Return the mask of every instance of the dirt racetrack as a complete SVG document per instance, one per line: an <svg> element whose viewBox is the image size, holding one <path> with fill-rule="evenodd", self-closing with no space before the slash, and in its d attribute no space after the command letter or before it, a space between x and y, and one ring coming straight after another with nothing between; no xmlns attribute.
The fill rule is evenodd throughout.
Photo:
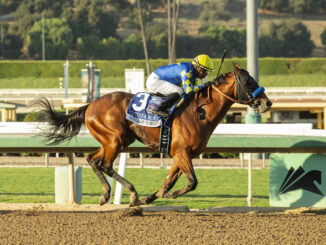
<svg viewBox="0 0 326 245"><path fill-rule="evenodd" d="M148 212L136 207L136 209L104 212L94 211L62 212L33 209L27 210L0 210L0 244L267 244L326 244L326 214L318 212L299 212L288 210L290 212L272 212L268 213L252 212L240 213L216 212Z"/></svg>

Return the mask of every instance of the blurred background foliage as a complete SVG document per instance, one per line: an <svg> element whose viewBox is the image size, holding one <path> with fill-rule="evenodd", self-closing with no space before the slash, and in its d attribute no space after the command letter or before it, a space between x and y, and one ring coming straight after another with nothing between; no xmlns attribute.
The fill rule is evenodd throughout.
<svg viewBox="0 0 326 245"><path fill-rule="evenodd" d="M144 59L142 40L139 33L139 19L135 1L121 0L8 0L0 0L0 15L14 15L15 21L8 23L2 23L3 39L1 50L3 59L27 59L37 60L42 58L41 28L42 24L42 14L44 15L46 60L107 59L111 60L132 59ZM228 50L232 57L244 57L246 53L246 30L242 27L236 27L240 15L244 16L245 6L245 0L205 0L195 5L190 1L184 1L181 5L182 18L189 20L188 28L197 28L197 34L190 33L183 23L178 30L176 39L177 57L191 58L200 53L206 53L218 58L224 49ZM307 27L299 20L281 18L281 21L271 21L268 26L261 31L259 37L260 57L309 57L316 46ZM151 1L141 1L150 58L167 58L168 54L167 49L166 7L167 1L149 0ZM259 10L265 12L272 11L272 15L283 14L296 16L309 14L322 15L326 13L326 0L258 0ZM326 26L320 36L321 43L326 47ZM231 23L228 27L221 23Z"/></svg>

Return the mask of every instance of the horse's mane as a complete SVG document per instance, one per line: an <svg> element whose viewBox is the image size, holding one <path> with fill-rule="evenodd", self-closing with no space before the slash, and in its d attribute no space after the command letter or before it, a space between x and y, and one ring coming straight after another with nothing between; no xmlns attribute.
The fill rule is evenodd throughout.
<svg viewBox="0 0 326 245"><path fill-rule="evenodd" d="M232 72L227 72L229 73L225 73L220 75L214 79L214 82L217 84L215 85L226 84L226 82L225 78L229 76Z"/></svg>

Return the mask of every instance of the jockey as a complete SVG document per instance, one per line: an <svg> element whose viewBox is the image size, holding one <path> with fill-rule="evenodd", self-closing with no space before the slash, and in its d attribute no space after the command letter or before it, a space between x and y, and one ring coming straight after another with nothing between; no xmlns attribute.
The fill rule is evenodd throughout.
<svg viewBox="0 0 326 245"><path fill-rule="evenodd" d="M213 63L210 57L206 54L202 54L195 57L192 62L183 62L175 64L168 65L160 67L150 74L147 80L146 85L147 89L152 93L159 93L165 96L157 107L151 110L151 113L163 116L168 116L167 110L169 107L171 105L180 99L180 97L185 98L187 94L194 93L204 87L204 84L196 85L197 78L202 79L202 83L205 79L208 73L208 72L213 70Z"/></svg>

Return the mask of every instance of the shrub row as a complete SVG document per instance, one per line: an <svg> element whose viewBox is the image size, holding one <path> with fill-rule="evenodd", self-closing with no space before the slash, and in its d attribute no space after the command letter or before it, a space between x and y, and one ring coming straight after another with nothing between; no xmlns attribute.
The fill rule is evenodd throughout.
<svg viewBox="0 0 326 245"><path fill-rule="evenodd" d="M259 73L262 75L285 74L302 74L325 73L326 69L326 58L261 58L259 61ZM0 61L0 78L34 77L63 77L64 65L63 67L64 61ZM101 70L101 77L107 77L124 76L124 69L137 68L145 68L146 66L144 60L117 60L111 61L105 60L97 60L93 62L96 66L94 67ZM71 61L69 68L69 77L81 77L81 69L85 69L87 62L85 61ZM228 72L233 70L232 63L237 62L242 67L246 69L246 58L231 58L225 60L221 72ZM152 71L158 67L169 63L164 59L156 59L150 61ZM220 59L213 59L216 72L220 63ZM192 59L179 59L178 62L188 62Z"/></svg>

